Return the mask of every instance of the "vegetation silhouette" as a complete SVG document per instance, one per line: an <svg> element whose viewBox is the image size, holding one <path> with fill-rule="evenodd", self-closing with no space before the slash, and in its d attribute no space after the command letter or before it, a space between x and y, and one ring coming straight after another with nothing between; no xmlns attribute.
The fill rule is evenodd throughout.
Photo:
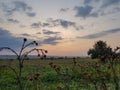
<svg viewBox="0 0 120 90"><path fill-rule="evenodd" d="M18 65L18 69L20 70L16 70L16 69L12 67L7 65L3 65L2 67L5 67L11 69L15 74L19 88L19 90L24 90L24 84L22 82L22 70L24 66L23 63L24 65L24 61L27 57L28 59L28 54L29 54L34 51L36 51L39 57L44 58L46 58L46 54L48 51L44 49L40 49L34 48L28 51L25 51L26 48L32 45L38 46L38 43L35 41L29 42L31 43L27 43L26 44L27 40L25 37L23 40L23 43L19 53L16 52L16 51L9 47L2 47L1 46L0 51L5 50L3 49L9 50L17 56L17 60L19 61Z"/></svg>
<svg viewBox="0 0 120 90"><path fill-rule="evenodd" d="M32 71L32 74L28 75L27 81L21 76L24 76L25 78L23 71L23 67L24 67L23 63L28 56L28 54L32 52L33 51L37 51L39 57L40 55L42 59L46 57L47 50L42 49L38 49L34 48L29 51L25 52L24 51L25 48L31 45L38 45L36 41L34 41L28 44L26 44L24 43L28 40L26 39L23 40L22 50L18 53L13 50L13 49L6 47L0 48L0 50L6 49L11 51L15 54L17 54L17 58L19 62L18 65L18 69L14 68L7 64L7 65L0 66L0 69L3 70L2 68L9 68L16 74L17 80L19 86L19 90L30 90L28 89L38 90L42 89L43 90L87 90L119 90L120 88L119 84L120 84L119 80L120 80L120 55L120 47L117 47L114 49L107 45L107 43L101 40L97 41L93 46L93 48L88 51L88 53L91 57L93 59L87 58L62 58L55 59L57 58L52 59L42 60L37 60L35 61L31 60L30 62L24 63L26 65L30 67L26 69L26 71L27 75L29 72L27 70L32 69L37 69L37 72ZM17 60L13 60L14 62ZM21 55L20 53L21 51Z"/></svg>
<svg viewBox="0 0 120 90"><path fill-rule="evenodd" d="M107 43L101 40L97 41L94 45L92 49L89 49L88 54L89 55L90 55L92 59L98 58L102 58L102 56L109 55L112 53L113 53L112 48L111 47L107 45Z"/></svg>
<svg viewBox="0 0 120 90"><path fill-rule="evenodd" d="M103 62L103 64L109 64L112 72L113 74L113 79L115 86L115 90L119 90L119 76L117 75L116 68L116 63L120 61L120 52L116 52L120 50L120 47L116 47L116 49L112 50L112 48L111 47L107 45L107 43L101 40L98 41L94 44L93 49L89 49L88 54L89 55L90 55L92 59L96 59L94 58L101 59L99 60Z"/></svg>

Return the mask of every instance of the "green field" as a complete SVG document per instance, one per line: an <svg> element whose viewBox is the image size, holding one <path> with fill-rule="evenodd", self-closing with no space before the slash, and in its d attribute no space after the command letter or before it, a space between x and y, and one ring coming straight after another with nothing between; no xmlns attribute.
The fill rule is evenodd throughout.
<svg viewBox="0 0 120 90"><path fill-rule="evenodd" d="M120 75L120 66L119 62L115 63L114 66L115 71L115 75L114 74L111 67L109 63L102 63L98 61L100 60L85 59L81 59L79 58L74 60L72 59L65 59L47 60L25 60L22 72L22 82L24 86L25 90L105 90L107 87L107 90L115 90L114 77L115 79L116 77L118 81L116 82L120 82L119 81L120 78L118 78ZM15 74L14 75L13 71L8 68L2 66L6 65L18 70L18 61L16 60L0 60L0 90L18 90L18 87ZM36 78L34 77L37 73L38 77ZM115 76L116 74L118 76Z"/></svg>

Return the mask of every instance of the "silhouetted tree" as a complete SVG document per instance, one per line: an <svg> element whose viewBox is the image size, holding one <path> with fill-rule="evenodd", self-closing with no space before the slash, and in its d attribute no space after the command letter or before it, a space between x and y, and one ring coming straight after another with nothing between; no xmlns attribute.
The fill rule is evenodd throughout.
<svg viewBox="0 0 120 90"><path fill-rule="evenodd" d="M116 68L116 61L119 61L120 59L120 47L118 47L114 50L111 50L113 49L109 47L106 43L106 42L99 40L101 41L97 41L94 45L92 49L89 49L88 54L89 55L90 55L92 59L97 58L98 58L102 61L103 61L107 60L109 65L110 65L111 71L113 74L113 79L115 87L115 90L119 90L119 76L117 75Z"/></svg>
<svg viewBox="0 0 120 90"><path fill-rule="evenodd" d="M104 58L106 56L111 54L112 52L112 48L109 48L111 47L107 45L106 42L105 42L101 40L100 40L98 41L94 44L94 45L92 49L89 49L88 54L89 55L90 55L92 59L99 58Z"/></svg>

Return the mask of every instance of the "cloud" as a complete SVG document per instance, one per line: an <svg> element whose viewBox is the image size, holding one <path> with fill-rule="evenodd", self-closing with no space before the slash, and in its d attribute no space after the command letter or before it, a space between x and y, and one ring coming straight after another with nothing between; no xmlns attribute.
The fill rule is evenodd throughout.
<svg viewBox="0 0 120 90"><path fill-rule="evenodd" d="M27 37L32 35L25 33L24 33L20 35L24 36L28 36Z"/></svg>
<svg viewBox="0 0 120 90"><path fill-rule="evenodd" d="M120 0L83 0L83 4L85 5L81 6L75 6L74 9L76 12L75 17L80 17L85 19L86 18L92 17L97 18L95 17L102 16L116 13L120 11Z"/></svg>
<svg viewBox="0 0 120 90"><path fill-rule="evenodd" d="M54 32L49 30L45 30L44 28L43 33L44 34L50 35L53 34L51 35L55 34L56 35L60 33L61 32Z"/></svg>
<svg viewBox="0 0 120 90"><path fill-rule="evenodd" d="M56 20L60 23L58 24L64 28L67 28L72 27L76 30L84 29L83 28L83 26L79 26L74 22L66 20L60 19L58 19Z"/></svg>
<svg viewBox="0 0 120 90"><path fill-rule="evenodd" d="M35 39L40 41L37 42L41 41L38 39L42 39L40 38L36 35L25 33L22 34L20 34L19 37L30 38L32 42L34 38ZM42 44L42 43L41 42L41 44Z"/></svg>
<svg viewBox="0 0 120 90"><path fill-rule="evenodd" d="M113 14L120 12L120 8L119 7L115 7L115 8L105 11L106 10L102 10L98 11L101 13L99 15L103 16ZM103 9L104 9L104 8L103 7Z"/></svg>
<svg viewBox="0 0 120 90"><path fill-rule="evenodd" d="M27 37L35 37L31 35L26 33L20 35L23 35L19 37L12 36L14 35L9 32L9 31L2 28L0 28L0 47L9 47L14 49L19 50L19 47L20 49L22 42L23 44L23 40L22 40L24 36ZM48 37L44 39L43 37L42 41L39 37L38 40L36 40L39 44L40 45L48 44L51 45L55 45L61 42L58 41L63 40L63 38L62 37L54 36L52 37ZM29 42L33 41L34 40L30 39Z"/></svg>
<svg viewBox="0 0 120 90"><path fill-rule="evenodd" d="M84 4L88 4L91 3L92 0L84 0Z"/></svg>
<svg viewBox="0 0 120 90"><path fill-rule="evenodd" d="M23 25L18 26L21 28L25 28L27 26Z"/></svg>
<svg viewBox="0 0 120 90"><path fill-rule="evenodd" d="M41 32L37 32L36 34L41 34Z"/></svg>
<svg viewBox="0 0 120 90"><path fill-rule="evenodd" d="M2 28L0 28L0 47L5 47L6 46L11 47L16 49L20 46L18 45L21 45L22 41L21 39L23 38L13 36L10 32Z"/></svg>
<svg viewBox="0 0 120 90"><path fill-rule="evenodd" d="M117 29L113 29L105 31L104 31L97 33L92 34L81 37L76 37L78 38L89 39L93 39L103 37L107 35L115 33L120 32L120 28L115 28Z"/></svg>
<svg viewBox="0 0 120 90"><path fill-rule="evenodd" d="M21 1L14 1L10 3L1 3L1 7L4 13L9 16L12 15L14 15L16 12L23 13L30 17L34 17L36 15L33 11L32 13L32 7L27 5L25 2Z"/></svg>
<svg viewBox="0 0 120 90"><path fill-rule="evenodd" d="M102 1L102 4L99 10L100 14L100 15L104 16L102 15L107 15L116 13L120 12L120 0L106 0Z"/></svg>
<svg viewBox="0 0 120 90"><path fill-rule="evenodd" d="M40 28L41 26L41 22L37 22L39 23L32 23L31 26L33 28Z"/></svg>
<svg viewBox="0 0 120 90"><path fill-rule="evenodd" d="M72 27L76 30L79 30L81 28L77 25L78 24L72 21L61 19L55 19L49 18L48 21L50 23L51 27L55 27L60 26L64 28L67 28Z"/></svg>
<svg viewBox="0 0 120 90"><path fill-rule="evenodd" d="M42 23L41 26L44 27L49 27L51 25L48 23Z"/></svg>
<svg viewBox="0 0 120 90"><path fill-rule="evenodd" d="M15 1L13 2L15 6L16 11L17 10L21 10L24 11L31 10L33 8L29 6L24 2L20 1Z"/></svg>
<svg viewBox="0 0 120 90"><path fill-rule="evenodd" d="M77 28L76 23L71 21L60 19L54 19L56 20L51 19L50 22L51 22L53 26L62 26L63 28L67 28L71 26L75 28L76 30Z"/></svg>
<svg viewBox="0 0 120 90"><path fill-rule="evenodd" d="M0 16L0 23L4 23L3 17L2 19Z"/></svg>
<svg viewBox="0 0 120 90"><path fill-rule="evenodd" d="M48 38L38 38L40 37L36 36L40 34L41 34L41 32L35 33L38 34L36 35L27 34L27 33L20 34L21 37L28 38L36 38L36 40L39 44L40 45L46 44L55 45L60 42L58 42L58 40L62 40L62 38L56 34L59 34L59 32L55 32L48 30L43 30L43 34L48 35L56 35L51 37L52 36L45 36Z"/></svg>
<svg viewBox="0 0 120 90"><path fill-rule="evenodd" d="M19 21L15 19L10 18L6 20L9 22L12 23L19 23Z"/></svg>
<svg viewBox="0 0 120 90"><path fill-rule="evenodd" d="M31 26L32 28L36 28L49 27L50 28L60 26L64 28L67 28L72 27L76 29L77 30L81 29L81 26L76 26L78 25L74 22L66 20L60 19L55 19L49 18L46 20L46 22L41 23L43 22L32 23Z"/></svg>
<svg viewBox="0 0 120 90"><path fill-rule="evenodd" d="M66 20L58 19L58 22L60 22L60 25L65 28L69 28L67 27L71 26L75 27L75 22L68 21Z"/></svg>
<svg viewBox="0 0 120 90"><path fill-rule="evenodd" d="M101 7L99 8L104 8L109 6L118 5L120 4L120 0L84 0L84 4L86 5L87 3L87 5L93 3L97 4L97 5L101 4Z"/></svg>
<svg viewBox="0 0 120 90"><path fill-rule="evenodd" d="M35 23L37 22L31 24L32 29L33 28L37 28L46 27L53 27L53 25L48 24L50 23L46 23L42 22L44 23L39 22Z"/></svg>
<svg viewBox="0 0 120 90"><path fill-rule="evenodd" d="M85 18L85 17L89 16L93 8L93 7L86 5L88 6L82 7L84 6L78 7L80 6L76 6L75 9L77 12L76 17L81 17Z"/></svg>
<svg viewBox="0 0 120 90"><path fill-rule="evenodd" d="M112 5L116 5L120 4L120 0L104 0L102 6L101 5L102 8L107 7Z"/></svg>
<svg viewBox="0 0 120 90"><path fill-rule="evenodd" d="M96 2L94 3L98 2L97 3L101 0L84 0L84 4L87 5L93 2Z"/></svg>
<svg viewBox="0 0 120 90"><path fill-rule="evenodd" d="M66 12L70 9L68 8L62 8L61 7L60 12Z"/></svg>
<svg viewBox="0 0 120 90"><path fill-rule="evenodd" d="M26 14L30 17L34 17L36 14L37 13L31 12L27 12Z"/></svg>
<svg viewBox="0 0 120 90"><path fill-rule="evenodd" d="M93 8L93 7L89 5L84 5L86 6L77 6L73 9L76 11L76 15L74 16L79 17L85 18L90 17L97 17L98 15L98 13L94 12L92 12Z"/></svg>
<svg viewBox="0 0 120 90"><path fill-rule="evenodd" d="M54 45L58 44L60 40L64 40L62 39L64 38L55 36L53 37L48 37L48 38L43 40L42 43L45 44L49 44Z"/></svg>

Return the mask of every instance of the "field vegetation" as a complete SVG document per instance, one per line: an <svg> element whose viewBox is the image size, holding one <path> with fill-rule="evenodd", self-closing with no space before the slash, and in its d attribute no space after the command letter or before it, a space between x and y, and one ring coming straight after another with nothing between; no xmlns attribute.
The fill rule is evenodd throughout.
<svg viewBox="0 0 120 90"><path fill-rule="evenodd" d="M100 41L96 42L92 49L88 50L88 55L90 55L92 59L88 58L82 58L76 57L70 58L64 57L66 58L60 58L56 59L50 58L46 58L46 56L47 50L34 48L27 52L23 52L25 48L31 45L38 45L36 41L31 42L27 44L26 43L27 39L24 39L22 47L19 53L15 52L12 48L6 47L0 48L0 50L6 49L12 51L17 57L17 59L13 60L14 59L6 60L0 60L0 90L119 90L120 88L120 51L119 53L120 47L118 47L114 50L108 46L107 46L106 42ZM33 51L37 51L38 55L39 57L40 55L40 59L28 59L28 54L32 52Z"/></svg>
<svg viewBox="0 0 120 90"><path fill-rule="evenodd" d="M95 60L89 59L79 59L81 58L76 59L72 58L74 59L70 59L48 60L25 60L24 65L22 76L22 83L24 83L24 86L25 90L115 90L115 86L114 77L118 78L117 79L117 83L119 81L120 73L120 64L119 62L115 63L114 70L115 68L115 75L117 75L118 76L114 76L114 74L110 64L109 63L105 64L96 59ZM0 67L0 90L14 90L18 89L17 80L16 82L16 77L13 72L13 71L6 67ZM16 60L0 60L0 66L8 65L18 70L18 61Z"/></svg>

